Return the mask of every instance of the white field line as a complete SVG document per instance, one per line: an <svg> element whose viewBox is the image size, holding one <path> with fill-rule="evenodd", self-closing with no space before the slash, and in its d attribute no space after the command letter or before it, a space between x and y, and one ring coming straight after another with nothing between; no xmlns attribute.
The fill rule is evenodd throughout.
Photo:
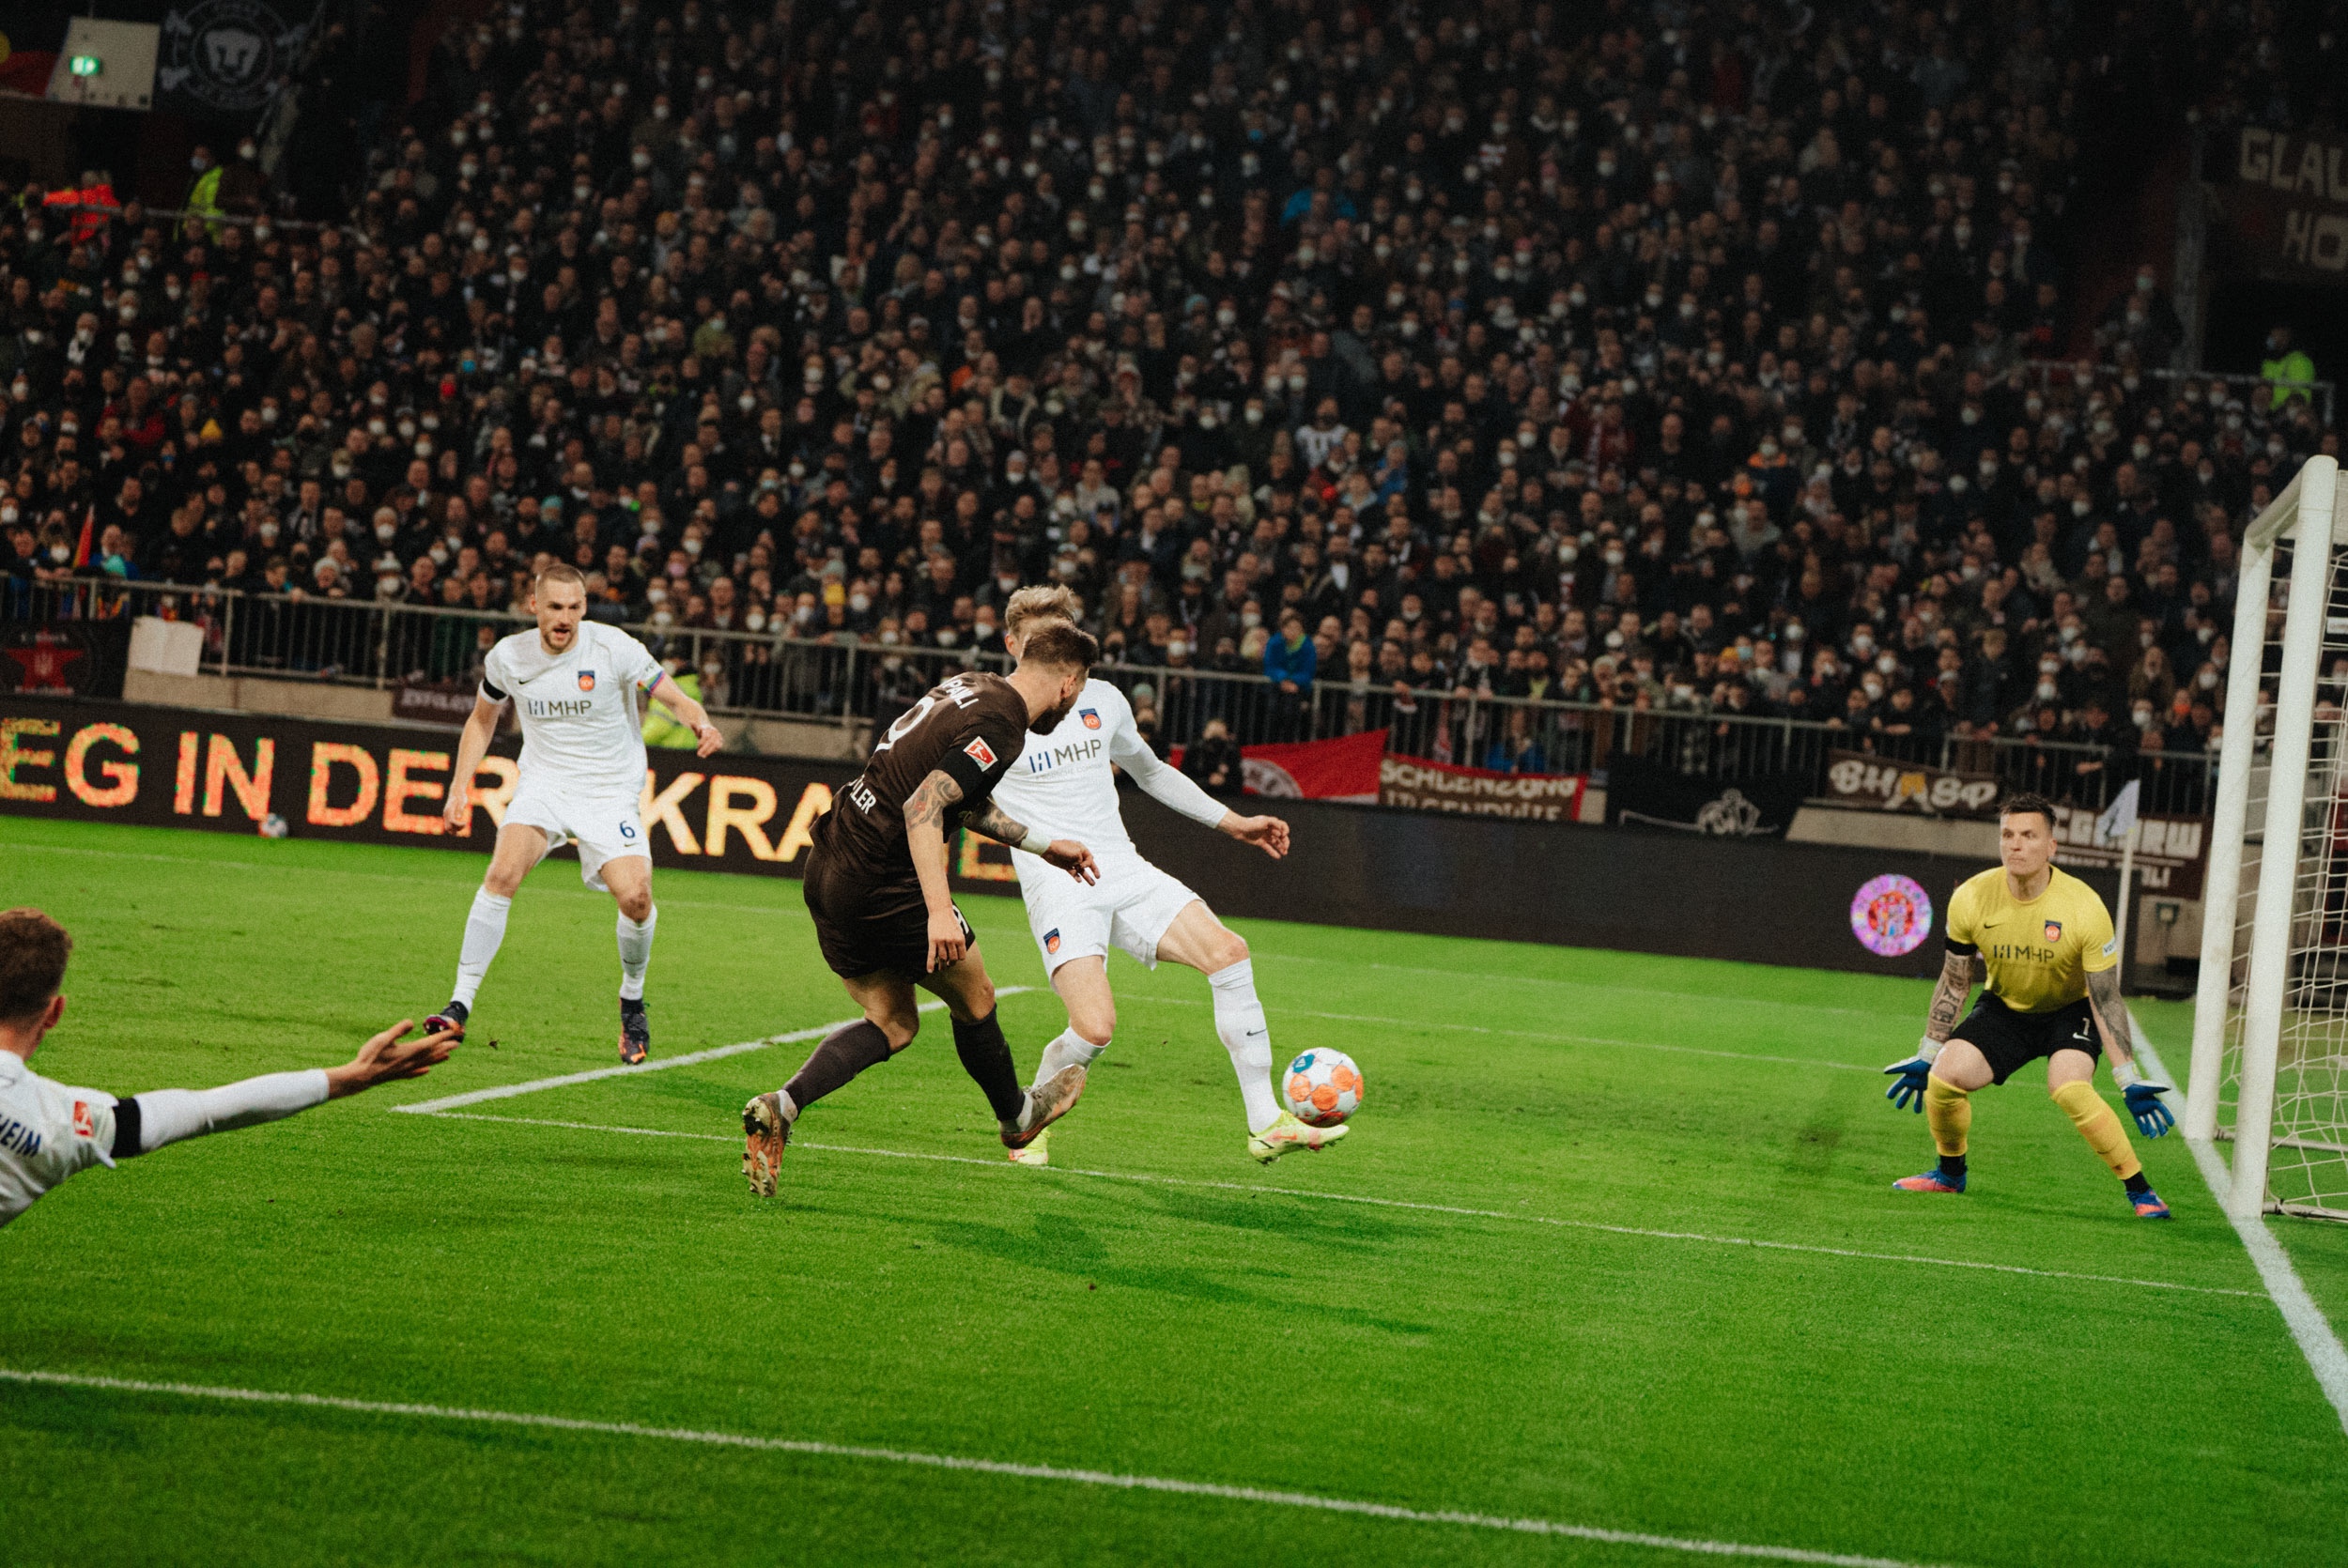
<svg viewBox="0 0 2348 1568"><path fill-rule="evenodd" d="M2348 1432L2348 1350L2305 1287L2283 1248L2267 1228L2263 1214L2234 1212L2228 1202L2231 1174L2210 1142L2187 1140L2213 1202L2228 1216L2259 1275L2268 1296L2278 1310L2323 1391ZM2171 1081L2149 1038L2131 1012L2130 1021L2134 1051L2159 1082ZM2175 1094L2179 1120L2184 1116L2185 1095Z"/></svg>
<svg viewBox="0 0 2348 1568"><path fill-rule="evenodd" d="M850 1019L681 1055L484 1088L446 1097L390 1107L394 1112L414 1115L439 1114L457 1107L611 1078L637 1075L687 1066L785 1044L816 1039L857 1020ZM1031 988L1019 986L996 987L997 997L1027 993ZM934 1000L918 1004L923 1013L944 1008L944 1001Z"/></svg>
<svg viewBox="0 0 2348 1568"><path fill-rule="evenodd" d="M1691 1538L1454 1510L1425 1510L1308 1493L823 1441L417 1403L375 1401L309 1393L176 1383L0 1367L0 1381L253 1405L334 1410L356 1414L529 1428L771 1453L782 1453L1140 1492L1153 1492L1398 1521L1568 1538L1697 1556L1734 1558L1841 1568L1921 1568L1900 1560L1794 1547Z"/></svg>
<svg viewBox="0 0 2348 1568"><path fill-rule="evenodd" d="M1876 1072L1876 1068L1835 1061L1702 1048L1667 1043L1567 1033L1519 1030L1440 1021L1420 1020L1285 1007L1277 1008L1277 1015L1374 1024L1409 1029L1439 1030L1543 1041L1568 1042L1832 1069ZM1128 992L1124 1002L1192 1007L1212 1006L1210 999Z"/></svg>
<svg viewBox="0 0 2348 1568"><path fill-rule="evenodd" d="M1635 1227L1390 1198L1227 1181L1053 1165L1049 1169L1061 1175L1140 1184L1274 1195L1631 1237L1990 1272L2217 1296L2257 1298L2256 1291L1911 1254L1890 1253L1745 1237ZM698 1132L450 1111L430 1113L437 1117L640 1136L736 1144L739 1135ZM792 1147L814 1151L939 1163L967 1164L1003 1172L1013 1169L1007 1161L794 1140Z"/></svg>

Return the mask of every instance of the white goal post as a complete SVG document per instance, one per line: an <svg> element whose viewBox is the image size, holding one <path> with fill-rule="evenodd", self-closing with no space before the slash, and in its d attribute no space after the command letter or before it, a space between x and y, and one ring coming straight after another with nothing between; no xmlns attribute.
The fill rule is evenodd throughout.
<svg viewBox="0 0 2348 1568"><path fill-rule="evenodd" d="M2209 863L2185 1131L2188 1139L2232 1142L2230 1207L2237 1215L2270 1211L2348 1220L2348 554L2334 547L2348 522L2337 459L2314 456L2250 526L2241 546Z"/></svg>

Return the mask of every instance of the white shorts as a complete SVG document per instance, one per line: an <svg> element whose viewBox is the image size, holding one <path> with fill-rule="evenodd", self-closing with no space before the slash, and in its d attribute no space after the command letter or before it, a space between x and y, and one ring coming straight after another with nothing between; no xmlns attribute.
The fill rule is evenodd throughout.
<svg viewBox="0 0 2348 1568"><path fill-rule="evenodd" d="M600 871L606 861L631 856L649 857L649 841L641 821L641 797L636 795L573 795L550 789L533 789L525 778L507 806L503 823L532 826L547 833L547 853L570 843L577 845L583 881L594 889L608 890Z"/></svg>
<svg viewBox="0 0 2348 1568"><path fill-rule="evenodd" d="M1104 956L1112 944L1146 966L1156 967L1158 944L1180 913L1199 897L1184 884L1136 855L1099 856L1100 881L1087 886L1061 870L1039 862L1032 871L1021 861L1021 884L1031 929L1048 975L1072 959Z"/></svg>

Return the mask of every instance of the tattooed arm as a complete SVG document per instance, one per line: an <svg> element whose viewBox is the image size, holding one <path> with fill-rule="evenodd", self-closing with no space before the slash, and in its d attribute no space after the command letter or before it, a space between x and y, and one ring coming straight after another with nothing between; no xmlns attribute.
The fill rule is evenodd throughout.
<svg viewBox="0 0 2348 1568"><path fill-rule="evenodd" d="M1010 846L1037 854L1046 862L1066 870L1078 881L1088 884L1097 882L1097 867L1089 851L1078 841L1066 839L1043 841L1040 835L1010 816L990 799L965 818L965 826Z"/></svg>
<svg viewBox="0 0 2348 1568"><path fill-rule="evenodd" d="M2174 1116L2160 1098L2170 1091L2170 1085L2143 1079L2133 1059L2133 1032L2121 992L2119 969L2115 967L2087 976L2089 1005L2103 1038L2104 1053L2110 1065L2115 1084L2122 1089L2126 1108L2143 1136L2155 1138L2166 1135L2174 1126Z"/></svg>
<svg viewBox="0 0 2348 1568"><path fill-rule="evenodd" d="M1942 972L1932 995L1924 1038L1936 1043L1945 1043L1961 1017L1975 976L1977 954L1950 951L1945 955Z"/></svg>
<svg viewBox="0 0 2348 1568"><path fill-rule="evenodd" d="M2105 1054L2118 1077L2122 1069L2133 1068L2132 1036L2127 1010L2122 997L2118 967L2087 976L2088 1001L2101 1034Z"/></svg>
<svg viewBox="0 0 2348 1568"><path fill-rule="evenodd" d="M929 968L934 971L961 961L968 951L968 937L951 901L944 828L946 813L963 799L963 789L946 771L934 769L906 799L904 813L908 848L928 910Z"/></svg>

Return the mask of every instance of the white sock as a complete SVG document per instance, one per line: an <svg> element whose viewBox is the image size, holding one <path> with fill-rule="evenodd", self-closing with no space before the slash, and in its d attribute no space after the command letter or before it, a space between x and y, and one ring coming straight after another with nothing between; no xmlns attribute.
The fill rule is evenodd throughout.
<svg viewBox="0 0 2348 1568"><path fill-rule="evenodd" d="M643 995L643 986L657 921L657 910L655 906L641 923L631 920L623 913L617 918L617 944L623 969L619 996L625 1000L641 1000Z"/></svg>
<svg viewBox="0 0 2348 1568"><path fill-rule="evenodd" d="M795 1123L800 1113L799 1108L787 1090L778 1091L778 1099L786 1123Z"/></svg>
<svg viewBox="0 0 2348 1568"><path fill-rule="evenodd" d="M1089 1066L1107 1049L1106 1044L1093 1045L1071 1027L1046 1044L1032 1083L1039 1086L1070 1066Z"/></svg>
<svg viewBox="0 0 2348 1568"><path fill-rule="evenodd" d="M1263 1131L1278 1119L1281 1112L1273 1093L1270 1078L1273 1058L1266 1018L1253 983L1252 961L1246 960L1209 975L1217 1034L1230 1055L1240 1084L1251 1133Z"/></svg>
<svg viewBox="0 0 2348 1568"><path fill-rule="evenodd" d="M465 928L453 999L463 1004L469 1010L473 1007L476 993L502 941L512 899L495 895L484 888L476 892Z"/></svg>

